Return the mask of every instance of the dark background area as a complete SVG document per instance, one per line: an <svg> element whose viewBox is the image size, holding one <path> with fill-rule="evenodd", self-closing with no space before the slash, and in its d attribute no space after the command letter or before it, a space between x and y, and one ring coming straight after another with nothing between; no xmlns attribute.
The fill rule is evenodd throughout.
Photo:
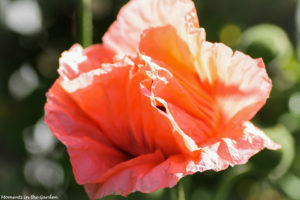
<svg viewBox="0 0 300 200"><path fill-rule="evenodd" d="M43 107L46 101L45 94L57 77L58 59L62 52L78 41L78 0L0 0L0 195L41 195L57 195L64 200L81 200L88 199L82 186L76 184L65 147L53 137L48 128L43 122ZM188 200L232 199L241 200L268 200L300 199L300 69L299 56L300 24L300 8L298 0L195 0L200 25L206 29L208 41L225 43L236 50L240 50L254 57L263 57L269 74L273 82L273 89L270 98L265 106L254 119L254 123L265 130L268 135L283 146L282 150L274 152L265 150L252 158L246 165L234 167L219 173L209 171L185 177L183 182ZM94 43L101 43L102 36L115 19L120 8L128 1L122 0L93 0ZM133 193L128 199L173 199L175 191L167 188L149 194ZM124 199L117 196L110 196L105 199Z"/></svg>

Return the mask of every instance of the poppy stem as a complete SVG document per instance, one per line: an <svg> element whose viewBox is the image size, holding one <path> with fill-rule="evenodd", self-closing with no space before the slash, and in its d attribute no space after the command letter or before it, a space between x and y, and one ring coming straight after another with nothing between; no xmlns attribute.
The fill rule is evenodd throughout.
<svg viewBox="0 0 300 200"><path fill-rule="evenodd" d="M91 45L92 44L93 32L92 15L91 4L91 0L78 0L79 2L79 10L80 18L79 32L80 42L83 47L86 47Z"/></svg>
<svg viewBox="0 0 300 200"><path fill-rule="evenodd" d="M185 195L183 183L182 181L179 181L177 191L178 189L178 200L185 200Z"/></svg>

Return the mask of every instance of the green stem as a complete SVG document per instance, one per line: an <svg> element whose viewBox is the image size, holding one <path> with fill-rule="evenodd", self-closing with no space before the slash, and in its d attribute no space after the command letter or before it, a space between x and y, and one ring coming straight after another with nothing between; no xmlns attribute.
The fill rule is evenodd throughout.
<svg viewBox="0 0 300 200"><path fill-rule="evenodd" d="M240 178L251 171L251 166L250 164L246 164L248 165L237 166L231 169L226 171L226 174L224 174L222 179L221 180L221 181L213 195L213 200L224 200L228 199L228 197L232 189L232 188L236 182Z"/></svg>
<svg viewBox="0 0 300 200"><path fill-rule="evenodd" d="M185 196L184 187L182 182L181 180L178 184L178 189L177 187L178 191L178 200L185 200Z"/></svg>
<svg viewBox="0 0 300 200"><path fill-rule="evenodd" d="M91 45L92 44L93 32L92 15L91 4L91 0L78 0L79 2L80 23L79 29L80 35L80 42L83 47L86 47Z"/></svg>

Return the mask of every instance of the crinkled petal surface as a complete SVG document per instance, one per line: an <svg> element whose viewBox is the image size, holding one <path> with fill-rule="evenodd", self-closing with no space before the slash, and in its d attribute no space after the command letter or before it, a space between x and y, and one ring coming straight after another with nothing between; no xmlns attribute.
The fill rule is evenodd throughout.
<svg viewBox="0 0 300 200"><path fill-rule="evenodd" d="M214 91L218 105L221 109L222 119L227 123L240 123L251 119L256 113L265 103L271 90L272 85L271 81L268 77L262 59L253 59L246 55L238 51L233 53L231 49L222 44L214 44L207 42L203 42L197 62L197 66L201 80L201 81L210 83Z"/></svg>
<svg viewBox="0 0 300 200"><path fill-rule="evenodd" d="M110 194L101 190L108 190L107 186L112 188L108 191L124 195L137 190L146 191L152 191L158 188L170 186L167 180L159 180L156 186L151 187L150 181L145 187L137 187L133 184L130 188L124 188L124 192L117 190L115 192L109 181L117 179L118 173L125 174L129 171L136 172L129 175L127 181L133 180L139 170L144 173L166 159L163 155L171 155L180 153L180 149L177 144L172 134L173 128L167 117L161 114L160 110L152 106L150 99L142 94L139 83L143 81L147 82L145 70L136 66L133 59L125 58L114 64L103 64L101 68L91 70L76 77L71 80L67 77L61 76L52 87L47 95L48 101L45 108L46 112L45 120L56 137L62 141L67 147L71 160L75 177L78 183L88 185L87 190L92 199L94 195L90 190L93 184L102 185L106 185L98 189L97 194ZM127 169L133 167L130 163L141 163L140 165L135 164L134 169ZM153 153L155 159L149 159ZM173 185L176 183L177 179L173 179ZM142 61L139 65L145 65Z"/></svg>
<svg viewBox="0 0 300 200"><path fill-rule="evenodd" d="M55 136L65 144L69 153L76 181L84 186L90 198L95 199L111 194L119 194L125 196L136 191L151 192L161 188L174 186L182 176L208 170L223 170L230 166L246 163L249 158L264 148L273 149L281 148L249 121L265 103L269 95L272 85L261 59L254 59L240 52L234 52L224 45L205 41L205 32L199 26L193 2L189 0L131 0L119 13L118 17L103 38L103 45L93 45L85 49L76 43L70 50L63 53L59 62L60 66L58 70L60 75L47 94L47 103L45 107L45 120Z"/></svg>
<svg viewBox="0 0 300 200"><path fill-rule="evenodd" d="M265 103L269 95L272 85L271 81L268 77L262 59L254 59L238 51L233 53L231 49L222 44L214 43L203 41L199 47L197 57L193 64L189 64L192 53L187 50L188 43L184 45L179 36L175 33L173 28L165 26L145 31L140 44L140 51L152 58L159 60L158 64L164 63L163 67L156 67L153 72L159 76L153 76L153 86L151 89L152 96L159 101L164 101L173 117L179 116L178 122L190 129L189 131L183 131L199 137L192 140L195 141L203 142L206 134L207 138L216 137L225 132L219 130L230 129L240 125L244 122L249 121ZM194 66L194 70L188 67L183 64L183 58L177 57L175 53L185 51L186 64ZM182 116L185 114L188 120L183 123ZM194 126L196 132L193 134L191 130ZM202 138L200 132L204 132ZM160 78L163 73L164 79ZM164 47L167 45L173 48Z"/></svg>
<svg viewBox="0 0 300 200"><path fill-rule="evenodd" d="M221 134L215 118L223 108L218 103L217 94L211 95L213 90L202 85L197 71L185 72L196 80L189 82L179 72L185 67L179 63L173 68L165 64L170 62L166 61L158 62L146 56L139 56L135 58L126 57L112 64L102 64L100 68L93 69L70 80L68 77L58 79L48 93L48 102L46 106L46 121L54 134L59 139L67 146L71 160L75 177L79 184L84 184L87 192L92 200L112 193L116 194L127 195L134 191L151 192L160 188L171 187L175 185L181 177L200 171L211 170L221 170L233 165L245 163L253 155L264 148L275 149L279 147L265 136L263 132L256 128L249 122L223 129ZM172 65L179 62L170 57ZM161 27L156 29L161 32Z"/></svg>
<svg viewBox="0 0 300 200"><path fill-rule="evenodd" d="M191 0L132 0L123 7L118 15L117 19L111 26L103 38L103 43L109 47L110 49L119 54L135 54L139 46L140 36L143 31L149 28L168 25L175 27L178 34L185 41L190 41L190 34L196 32L202 32L202 37L205 37L204 31L199 28L198 18L194 4Z"/></svg>
<svg viewBox="0 0 300 200"><path fill-rule="evenodd" d="M79 44L75 44L69 49L71 50L63 52L61 58L59 59L59 63L60 67L58 70L61 76L66 79L70 79L70 80L77 77L82 73L101 67L102 62L103 63L108 63L112 62L114 54L113 51L110 50L103 45L97 44L91 46L85 49L83 49Z"/></svg>

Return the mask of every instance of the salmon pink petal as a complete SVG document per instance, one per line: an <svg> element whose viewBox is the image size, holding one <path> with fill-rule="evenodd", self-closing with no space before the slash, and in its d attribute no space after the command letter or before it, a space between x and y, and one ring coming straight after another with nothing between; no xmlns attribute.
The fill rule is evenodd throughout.
<svg viewBox="0 0 300 200"><path fill-rule="evenodd" d="M164 107L166 111L166 115L170 120L176 130L174 133L180 146L186 148L187 152L194 152L200 150L206 144L216 140L214 138L222 139L222 137L227 138L233 137L233 134L243 134L241 126L242 122L238 123L231 123L224 126L222 115L220 113L221 107L216 100L218 97L218 93L210 98L197 98L188 90L174 77L172 73L165 68L163 68L154 63L148 62L151 67L147 74L152 81L151 87L142 87L145 89L143 93L150 98L154 107ZM261 141L267 140L267 138L260 130ZM266 145L262 147L272 148L270 145ZM241 135L234 135L234 137L241 137ZM259 132L255 128L254 131ZM209 93L206 94L208 97Z"/></svg>
<svg viewBox="0 0 300 200"><path fill-rule="evenodd" d="M47 102L45 106L45 120L54 135L66 145L72 165L75 178L78 183L83 185L90 198L95 199L111 194L119 194L125 196L136 191L148 193L164 187L173 187L183 176L207 170L219 171L231 166L247 163L249 158L264 148L275 149L281 148L249 121L267 100L272 84L266 73L262 59L253 59L240 52L233 53L231 49L222 44L213 44L205 41L205 30L200 28L192 0L132 0L121 9L117 19L103 37L103 45L98 44L84 49L78 44L73 45L70 50L63 53L59 61L60 66L58 70L60 75L47 94Z"/></svg>
<svg viewBox="0 0 300 200"><path fill-rule="evenodd" d="M127 87L127 97L129 121L130 125L131 132L138 141L151 152L155 152L155 149L159 149L164 155L168 155L176 153L180 151L176 143L172 133L173 129L172 125L169 121L167 117L161 114L161 111L153 107L151 103L150 99L143 95L142 92L143 88L139 87L142 82L146 87L150 87L152 83L151 80L146 80L149 78L146 74L145 67L145 63L138 61L135 67L131 69Z"/></svg>
<svg viewBox="0 0 300 200"><path fill-rule="evenodd" d="M151 101L141 93L140 82L147 78L145 71L142 67L145 63L126 57L112 64L102 64L100 68L94 69L84 73L80 73L76 78L70 79L59 78L50 90L47 96L48 101L45 108L46 112L46 120L55 136L59 138L68 148L76 178L79 183L93 183L92 177L82 172L80 164L80 159L90 158L95 162L94 156L104 157L111 152L105 152L105 149L113 148L120 152L128 159L138 155L153 152L158 148L165 155L173 154L181 152L172 134L173 128L167 117L151 105ZM75 150L70 143L81 142L78 138L82 138L90 148L84 149L85 145L77 145ZM93 169L86 170L93 165L84 165L83 170L95 173ZM104 155L100 155L93 148L99 145L100 152L104 150ZM106 172L103 168L100 173ZM79 177L79 173L84 175ZM77 156L81 154L83 157Z"/></svg>
<svg viewBox="0 0 300 200"><path fill-rule="evenodd" d="M197 72L194 66L195 59L193 53L189 50L189 45L182 40L177 34L175 29L171 26L163 26L165 27L153 28L149 29L144 32L141 38L140 47L139 45L140 52L152 58L152 62L156 63L162 67L157 72L165 73L166 77L174 76L172 79L173 83L175 81L177 85L176 87L180 87L183 89L173 89L169 92L165 90L165 94L173 96L173 100L178 101L178 97L180 90L184 89L186 94L188 94L190 100L180 100L181 102L185 101L187 105L191 99L196 102L193 105L197 106L210 107L212 100L211 95L203 86L199 79ZM161 88L159 86L155 88L165 89L164 83ZM163 68L168 70L164 72ZM194 110L194 108L190 108L189 110ZM170 73L166 72L169 71Z"/></svg>
<svg viewBox="0 0 300 200"><path fill-rule="evenodd" d="M68 151L71 161L73 168L74 175L78 183L81 184L93 183L103 176L103 174L117 164L121 163L129 159L128 157L116 148L108 146L87 137L75 138L77 137L68 136L63 139L67 141L67 145Z"/></svg>
<svg viewBox="0 0 300 200"><path fill-rule="evenodd" d="M199 25L194 3L190 0L132 0L123 7L118 15L117 19L111 26L103 38L103 43L116 53L125 54L133 54L137 51L141 33L147 28L167 25L169 24L175 27L178 34L183 40L187 40L187 34L199 31Z"/></svg>
<svg viewBox="0 0 300 200"><path fill-rule="evenodd" d="M112 62L113 58L113 52L112 52L102 45L98 44L93 45L85 49L84 49L78 44L74 44L70 49L70 50L63 52L61 58L59 59L59 63L60 67L59 67L58 71L63 78L68 79L73 79L75 78L81 73L89 71L93 69L100 68L102 63L111 62Z"/></svg>
<svg viewBox="0 0 300 200"><path fill-rule="evenodd" d="M275 143L265 135L262 131L257 128L250 122L246 122L240 127L235 129L227 130L222 137L216 138L211 139L208 143L202 145L200 152L201 154L199 162L194 163L187 168L192 171L200 171L211 170L218 171L223 170L230 166L245 164L251 157L263 149L266 148L273 150L279 149L281 146ZM225 133L229 131L231 133Z"/></svg>
<svg viewBox="0 0 300 200"><path fill-rule="evenodd" d="M193 98L187 89L178 82L171 72L144 58L150 68L146 73L152 81L151 86L145 86L143 81L141 85L143 94L152 100L152 105L159 110L164 109L164 115L169 119L175 129L174 136L177 140L178 144L184 152L191 152L198 149L198 144L204 142L211 137L210 134L214 128L214 111L210 101L201 98L197 99ZM200 104L197 100L201 101Z"/></svg>
<svg viewBox="0 0 300 200"><path fill-rule="evenodd" d="M201 52L198 59L198 66L199 76L203 82L208 82L214 90L218 106L220 109L224 123L228 124L233 123L238 124L250 120L265 103L268 97L272 86L271 81L268 77L265 67L261 59L254 59L238 51L233 54L231 49L222 44L213 44L208 42L204 42L201 48Z"/></svg>
<svg viewBox="0 0 300 200"><path fill-rule="evenodd" d="M72 99L91 120L99 126L101 130L117 148L123 149L123 151L128 151L127 153L131 155L136 155L139 151L143 151L144 148L139 148L133 149L131 145L142 145L137 142L136 138L132 136L129 128L127 102L126 99L126 86L128 83L129 70L134 64L128 59L124 59L122 62L114 64L105 64L101 68L90 71L86 73L83 73L75 79L71 80L64 80L61 84L64 89ZM122 143L119 142L121 139Z"/></svg>
<svg viewBox="0 0 300 200"><path fill-rule="evenodd" d="M83 137L87 137L105 144L111 144L109 140L102 134L100 129L95 123L91 123L91 120L72 99L69 94L65 92L61 85L62 79L63 78L59 78L54 84L51 88L47 94L47 102L45 106L45 120L48 125L55 136L61 140L65 145L69 145L68 144L67 136L70 136L79 138Z"/></svg>
<svg viewBox="0 0 300 200"><path fill-rule="evenodd" d="M163 155L158 151L152 154L146 154L139 156L135 158L122 163L112 168L100 179L98 184L89 184L85 186L87 192L90 198L93 199L100 198L107 195L114 193L114 194L127 195L132 192L139 190L142 185L137 184L147 184L145 183L139 183L148 172L153 168L159 164L164 161ZM150 185L151 187L151 183L147 183Z"/></svg>
<svg viewBox="0 0 300 200"><path fill-rule="evenodd" d="M194 62L194 58L191 52L187 43L182 39L178 35L175 28L170 25L157 28L150 28L144 31L141 37L141 41L139 45L139 49L141 53L150 57L156 60L165 64L173 74L177 74L187 79L194 78L195 80L195 76L191 77L195 74L196 70L193 66Z"/></svg>
<svg viewBox="0 0 300 200"><path fill-rule="evenodd" d="M91 119L80 109L70 97L61 87L60 83L61 79L59 79L53 86L48 93L47 96L48 101L45 108L45 120L54 135L67 146L71 160L75 177L78 183L82 184L93 181L93 180L101 177L103 172L104 172L116 164L128 159L126 155L114 148L112 148L112 144L95 123L91 123Z"/></svg>
<svg viewBox="0 0 300 200"><path fill-rule="evenodd" d="M186 167L190 161L189 159L182 155L174 155L165 160L163 155L158 151L154 152L156 153L142 155L133 159L123 163L116 166L110 170L102 181L98 184L86 185L85 188L91 199L100 198L109 194L119 194L125 196L131 193L136 191L140 191L145 193L149 193L161 188L168 187L173 187L178 181L182 177L187 174Z"/></svg>
<svg viewBox="0 0 300 200"><path fill-rule="evenodd" d="M138 191L146 193L152 192L158 189L166 187L172 187L183 177L187 175L208 170L213 170L218 171L226 169L227 167L246 163L249 158L264 148L276 149L280 146L274 143L261 131L255 127L250 122L246 122L242 129L236 130L243 133L236 134L238 137L217 138L204 145L198 150L196 152L198 155L192 157L182 154L172 155L165 159L159 150L151 154L145 154L117 165L109 170L99 179L97 184L88 184L84 186L91 199L101 198L102 197L113 193L125 196L133 192Z"/></svg>
<svg viewBox="0 0 300 200"><path fill-rule="evenodd" d="M148 152L153 152L155 148L159 147L164 153L177 152L178 150L176 143L174 146L174 139L172 133L172 126L169 122L157 109L152 107L150 100L141 94L141 90L138 83L147 77L143 71L134 71L135 65L143 65L143 63L135 63L129 58L125 58L114 64L108 64L102 65L102 68L90 71L82 74L78 77L72 80L65 80L61 82L63 88L86 115L90 117L100 128L102 132L116 147L121 149L130 155L139 155ZM161 138L165 138L168 142L161 144ZM118 142L122 139L122 143ZM132 148L133 144L136 148ZM167 122L162 124L163 121Z"/></svg>
<svg viewBox="0 0 300 200"><path fill-rule="evenodd" d="M220 111L220 116L226 125L230 122L240 121L241 122L250 120L266 101L269 95L271 87L271 82L267 75L264 65L261 59L256 60L249 57L240 52L233 53L231 49L222 44L214 44L204 41L199 46L197 51L189 51L192 43L185 43L180 37L176 35L175 29L169 26L149 29L143 33L140 44L140 51L146 55L165 64L164 67L168 69L184 87L190 91L199 91L200 96L215 96L216 100L216 106ZM197 76L195 73L197 70Z"/></svg>

